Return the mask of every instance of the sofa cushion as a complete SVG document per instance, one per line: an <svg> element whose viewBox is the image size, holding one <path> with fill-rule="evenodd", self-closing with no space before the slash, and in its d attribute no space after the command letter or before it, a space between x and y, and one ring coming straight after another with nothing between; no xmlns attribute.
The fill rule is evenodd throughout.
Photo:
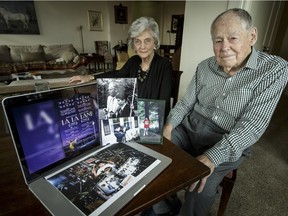
<svg viewBox="0 0 288 216"><path fill-rule="evenodd" d="M21 45L9 45L11 56L13 62L22 62L21 53L38 52L43 52L43 49L41 45L33 45L29 46Z"/></svg>
<svg viewBox="0 0 288 216"><path fill-rule="evenodd" d="M46 60L44 58L44 53L42 52L29 52L27 53L20 53L21 58L22 62L31 62L38 61L42 61Z"/></svg>
<svg viewBox="0 0 288 216"><path fill-rule="evenodd" d="M72 52L68 51L70 52L65 52L61 55L60 59L61 58L67 63L71 62L77 55L75 52Z"/></svg>
<svg viewBox="0 0 288 216"><path fill-rule="evenodd" d="M12 62L11 56L10 54L10 50L8 46L6 45L0 45L0 62L3 63L8 63Z"/></svg>
<svg viewBox="0 0 288 216"><path fill-rule="evenodd" d="M49 61L61 58L62 55L67 52L72 52L76 54L78 54L76 50L72 44L64 44L60 45L51 45L43 46L44 54L45 52L45 57L46 61Z"/></svg>

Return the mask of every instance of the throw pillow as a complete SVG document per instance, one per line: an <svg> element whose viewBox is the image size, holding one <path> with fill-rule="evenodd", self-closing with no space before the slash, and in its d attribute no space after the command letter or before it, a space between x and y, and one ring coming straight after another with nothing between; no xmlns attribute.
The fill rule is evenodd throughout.
<svg viewBox="0 0 288 216"><path fill-rule="evenodd" d="M61 56L62 59L67 63L71 62L74 58L76 55L76 53L74 52L64 52Z"/></svg>
<svg viewBox="0 0 288 216"><path fill-rule="evenodd" d="M11 56L10 54L10 50L8 46L4 45L0 45L0 62L3 63L8 63L12 62Z"/></svg>
<svg viewBox="0 0 288 216"><path fill-rule="evenodd" d="M24 62L31 62L40 61L44 61L44 59L43 52L29 52L25 53L20 53L20 55L23 63Z"/></svg>
<svg viewBox="0 0 288 216"><path fill-rule="evenodd" d="M19 54L24 53L39 52L43 52L43 49L41 45L33 45L29 46L23 45L9 45L11 56L13 62L22 62L21 55Z"/></svg>
<svg viewBox="0 0 288 216"><path fill-rule="evenodd" d="M74 59L73 58L73 63L75 63L75 64L79 61L80 57L79 55L76 55Z"/></svg>
<svg viewBox="0 0 288 216"><path fill-rule="evenodd" d="M53 60L60 58L62 57L60 56L66 52L73 52L77 54L77 52L73 45L71 44L63 44L61 45L51 45L43 46L44 51L46 60L48 61Z"/></svg>

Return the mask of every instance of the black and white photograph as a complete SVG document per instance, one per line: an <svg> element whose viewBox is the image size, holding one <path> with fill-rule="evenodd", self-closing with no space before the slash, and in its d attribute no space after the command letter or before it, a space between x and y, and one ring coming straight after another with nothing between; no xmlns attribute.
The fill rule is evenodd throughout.
<svg viewBox="0 0 288 216"><path fill-rule="evenodd" d="M165 112L165 101L163 100L154 100L138 99L138 109L139 131L139 142L142 143L162 144L163 140L163 128Z"/></svg>
<svg viewBox="0 0 288 216"><path fill-rule="evenodd" d="M0 1L0 34L40 34L38 24L35 8L34 3L34 1Z"/></svg>
<svg viewBox="0 0 288 216"><path fill-rule="evenodd" d="M123 118L116 118L112 119L112 118L104 120L101 120L100 124L101 132L101 145L105 146L106 145L116 143L125 143L131 141L135 141L139 140L139 131L138 118L136 117L125 117Z"/></svg>
<svg viewBox="0 0 288 216"><path fill-rule="evenodd" d="M101 79L97 79L97 86L99 105L99 119L119 118L137 116L137 82L136 78L103 78Z"/></svg>

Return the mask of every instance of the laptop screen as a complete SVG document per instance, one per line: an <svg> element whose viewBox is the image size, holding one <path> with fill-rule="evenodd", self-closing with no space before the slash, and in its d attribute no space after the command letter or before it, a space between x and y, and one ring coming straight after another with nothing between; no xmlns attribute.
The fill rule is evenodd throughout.
<svg viewBox="0 0 288 216"><path fill-rule="evenodd" d="M28 183L36 178L44 172L50 170L66 161L70 160L96 146L100 146L96 91L96 84L88 84L90 85L75 86L51 91L41 92L5 98L3 101L3 106L6 114L20 162L22 170Z"/></svg>

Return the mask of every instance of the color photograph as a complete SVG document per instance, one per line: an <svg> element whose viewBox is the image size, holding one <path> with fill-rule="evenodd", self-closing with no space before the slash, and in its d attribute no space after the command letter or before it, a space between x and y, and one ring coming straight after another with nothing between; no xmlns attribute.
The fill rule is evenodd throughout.
<svg viewBox="0 0 288 216"><path fill-rule="evenodd" d="M164 122L165 106L165 101L163 100L154 100L138 99L138 112L139 130L139 134L140 140L137 142L143 143L162 144L163 140L163 126Z"/></svg>

